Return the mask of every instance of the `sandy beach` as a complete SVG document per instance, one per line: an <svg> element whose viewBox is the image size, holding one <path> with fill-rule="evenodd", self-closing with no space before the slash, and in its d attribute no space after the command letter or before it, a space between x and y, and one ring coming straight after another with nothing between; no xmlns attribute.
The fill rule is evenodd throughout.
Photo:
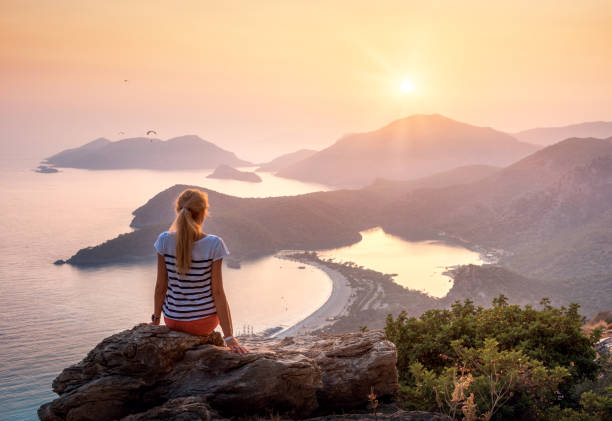
<svg viewBox="0 0 612 421"><path fill-rule="evenodd" d="M296 324L279 332L272 336L281 338L295 335L318 329L332 323L334 319L348 314L348 308L351 303L353 295L353 289L346 278L339 272L321 264L310 261L298 259L279 253L277 257L290 260L298 261L302 263L314 266L324 271L332 281L332 291L330 296L326 302L318 309L309 316Z"/></svg>

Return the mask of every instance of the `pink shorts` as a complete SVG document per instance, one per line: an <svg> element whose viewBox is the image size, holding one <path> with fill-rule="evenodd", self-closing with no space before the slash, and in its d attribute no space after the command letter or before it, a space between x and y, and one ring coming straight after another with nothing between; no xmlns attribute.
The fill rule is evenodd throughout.
<svg viewBox="0 0 612 421"><path fill-rule="evenodd" d="M190 321L181 321L167 318L165 315L164 320L166 326L171 329L183 331L195 335L207 335L211 333L219 323L219 320L217 314L213 314L204 318Z"/></svg>

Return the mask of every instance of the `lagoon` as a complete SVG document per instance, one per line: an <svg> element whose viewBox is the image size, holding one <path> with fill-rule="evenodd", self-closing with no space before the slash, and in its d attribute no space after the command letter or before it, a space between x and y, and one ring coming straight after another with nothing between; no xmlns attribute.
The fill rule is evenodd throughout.
<svg viewBox="0 0 612 421"><path fill-rule="evenodd" d="M378 227L361 232L362 240L349 246L318 252L321 258L332 258L338 262L351 262L387 274L395 274L394 281L407 288L422 291L434 297L444 297L449 291L453 284L451 278L443 274L450 266L468 264L482 264L483 262L479 253L457 246L438 241L407 241L399 237L385 233L382 228Z"/></svg>

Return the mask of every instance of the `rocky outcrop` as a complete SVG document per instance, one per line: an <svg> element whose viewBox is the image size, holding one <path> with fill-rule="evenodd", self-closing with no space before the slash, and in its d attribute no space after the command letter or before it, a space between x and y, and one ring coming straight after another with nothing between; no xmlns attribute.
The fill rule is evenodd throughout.
<svg viewBox="0 0 612 421"><path fill-rule="evenodd" d="M251 351L245 355L234 354L222 346L222 340L218 332L208 336L193 336L164 327L142 324L105 339L79 363L64 370L53 382L53 389L60 397L41 406L38 413L41 420L131 420L168 419L201 420L240 416L279 414L293 418L304 418L345 412L357 408L366 408L371 387L382 403L397 394L398 387L395 346L387 340L382 330L338 335L299 336L280 339L246 339L242 341Z"/></svg>
<svg viewBox="0 0 612 421"><path fill-rule="evenodd" d="M213 411L209 407L204 396L190 396L192 397L170 399L162 405L153 408L145 412L127 416L120 421L146 421L150 420L165 421L171 421L180 420L184 421L193 420L197 420L208 421L212 419L218 420L222 419Z"/></svg>

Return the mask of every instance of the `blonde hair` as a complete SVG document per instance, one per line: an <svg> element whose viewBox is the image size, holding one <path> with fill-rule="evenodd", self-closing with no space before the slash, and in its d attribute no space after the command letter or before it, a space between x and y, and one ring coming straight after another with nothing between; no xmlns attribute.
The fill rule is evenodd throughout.
<svg viewBox="0 0 612 421"><path fill-rule="evenodd" d="M195 189L185 189L177 198L175 204L176 217L169 230L176 231L176 266L179 273L183 275L189 271L191 264L191 255L193 243L202 232L201 226L197 221L201 218L203 220L206 216L209 205L208 202L208 197L206 193Z"/></svg>

